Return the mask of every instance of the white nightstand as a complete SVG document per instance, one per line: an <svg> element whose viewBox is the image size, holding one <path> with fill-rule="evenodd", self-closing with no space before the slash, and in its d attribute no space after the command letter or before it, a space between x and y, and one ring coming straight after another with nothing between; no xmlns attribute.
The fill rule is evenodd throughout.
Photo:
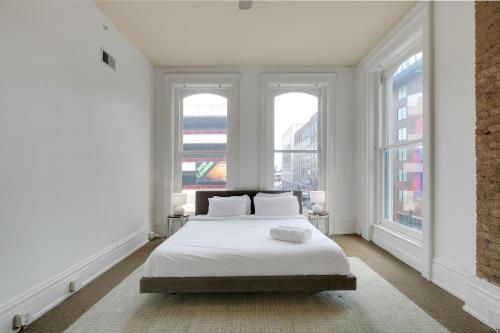
<svg viewBox="0 0 500 333"><path fill-rule="evenodd" d="M186 215L168 215L166 226L164 226L164 237L166 238L170 237L172 233L170 232L174 229L172 228L176 222L178 226L176 230L177 230L184 226L189 220L189 214L184 214Z"/></svg>
<svg viewBox="0 0 500 333"><path fill-rule="evenodd" d="M329 235L329 213L327 212L320 213L320 214L312 212L307 212L306 214L310 223L314 225L317 229L323 232L324 234Z"/></svg>

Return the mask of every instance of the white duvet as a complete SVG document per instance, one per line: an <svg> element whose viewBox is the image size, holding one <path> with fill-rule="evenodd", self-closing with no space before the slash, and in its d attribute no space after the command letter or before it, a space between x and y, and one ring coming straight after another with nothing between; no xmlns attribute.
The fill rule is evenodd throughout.
<svg viewBox="0 0 500 333"><path fill-rule="evenodd" d="M293 275L346 275L350 273L349 263L346 256L338 245L315 228L303 216L291 217L269 217L246 215L247 216L225 218L215 217L197 216L191 219L186 225L156 248L150 255L145 264L144 277L195 277L218 276L270 276ZM311 229L312 233L311 239L304 243L293 243L275 240L270 237L269 230L280 225L292 226Z"/></svg>

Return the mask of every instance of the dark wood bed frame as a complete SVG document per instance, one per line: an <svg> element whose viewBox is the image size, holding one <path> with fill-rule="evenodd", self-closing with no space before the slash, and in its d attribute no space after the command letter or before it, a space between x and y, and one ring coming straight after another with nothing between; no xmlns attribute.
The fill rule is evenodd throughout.
<svg viewBox="0 0 500 333"><path fill-rule="evenodd" d="M327 290L356 290L356 276L351 275L307 275L285 276L256 276L212 277L155 277L151 278L143 277L140 281L140 293L224 293L247 292L317 292ZM208 212L208 198L215 196L229 196L242 195L246 194L250 196L252 200L252 213L254 213L253 197L259 192L270 193L280 193L285 191L262 191L251 190L247 191L196 191L195 212L196 215L205 214ZM293 195L297 197L300 204L302 201L302 191L294 191Z"/></svg>

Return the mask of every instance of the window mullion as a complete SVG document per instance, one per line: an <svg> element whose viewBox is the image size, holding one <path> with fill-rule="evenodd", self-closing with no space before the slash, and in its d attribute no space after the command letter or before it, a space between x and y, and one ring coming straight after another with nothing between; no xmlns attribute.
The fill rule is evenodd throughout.
<svg viewBox="0 0 500 333"><path fill-rule="evenodd" d="M381 145L378 149L385 150L396 148L399 148L412 145L419 144L419 143L423 144L423 139L416 139L418 140L405 141L398 143L391 144L387 145Z"/></svg>

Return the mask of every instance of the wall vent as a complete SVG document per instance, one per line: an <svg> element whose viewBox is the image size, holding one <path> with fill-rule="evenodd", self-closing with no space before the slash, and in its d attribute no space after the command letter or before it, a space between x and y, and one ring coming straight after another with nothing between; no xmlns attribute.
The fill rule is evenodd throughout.
<svg viewBox="0 0 500 333"><path fill-rule="evenodd" d="M111 68L116 71L116 63L115 58L103 49L101 47L101 58L102 62L109 66Z"/></svg>

